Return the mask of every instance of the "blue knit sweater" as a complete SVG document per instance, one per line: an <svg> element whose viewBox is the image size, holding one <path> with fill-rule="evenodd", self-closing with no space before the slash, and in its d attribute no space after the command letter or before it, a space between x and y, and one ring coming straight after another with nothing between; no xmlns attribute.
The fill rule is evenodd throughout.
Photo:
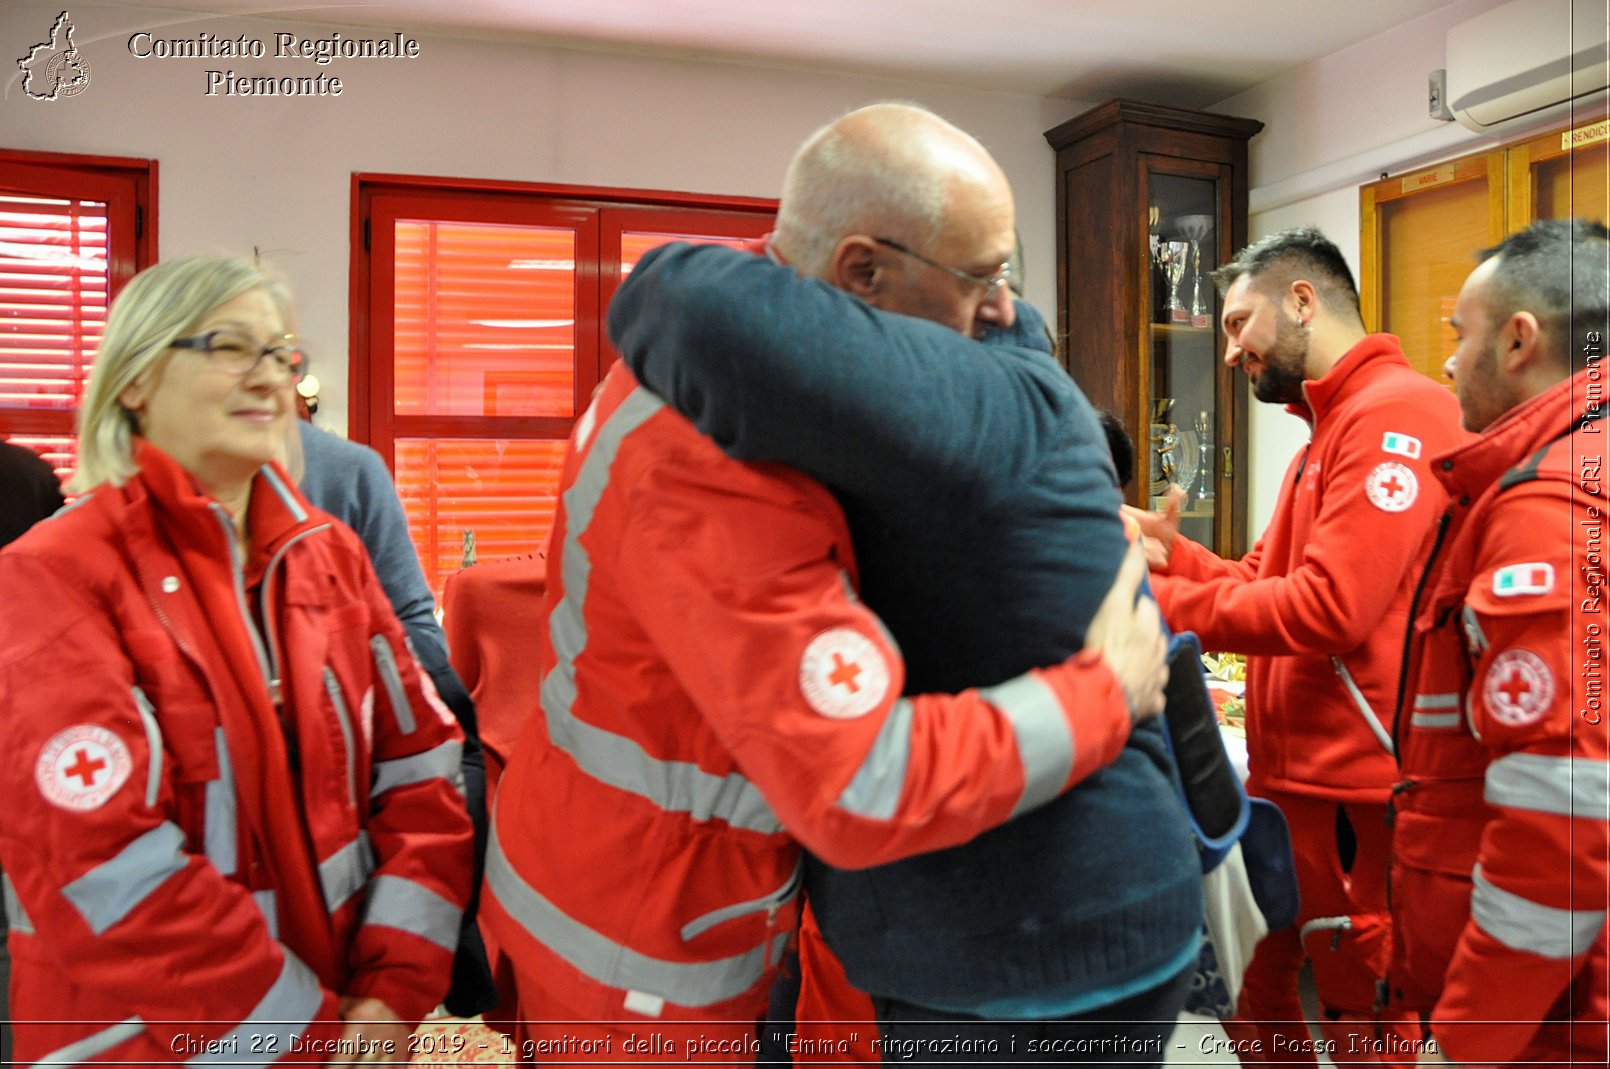
<svg viewBox="0 0 1610 1069"><path fill-rule="evenodd" d="M980 343L928 321L884 313L763 257L717 247L676 245L650 253L634 270L609 310L609 334L636 375L737 459L785 462L816 477L837 494L852 528L864 599L886 622L906 658L908 693L952 691L994 684L1076 652L1126 550L1114 472L1101 429L1081 392L1049 355L1043 320L1023 303L1013 332ZM818 920L853 984L866 991L936 1008L1045 1015L1092 1009L1173 975L1191 955L1201 922L1200 871L1161 733L1153 723L1137 729L1117 760L1054 801L962 846L855 873L811 863L807 885Z"/></svg>

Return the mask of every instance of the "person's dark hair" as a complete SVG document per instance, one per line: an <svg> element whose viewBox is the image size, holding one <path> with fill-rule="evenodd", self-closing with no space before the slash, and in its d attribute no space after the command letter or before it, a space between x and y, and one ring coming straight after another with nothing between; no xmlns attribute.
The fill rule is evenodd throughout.
<svg viewBox="0 0 1610 1069"><path fill-rule="evenodd" d="M1603 357L1610 327L1610 230L1600 223L1580 219L1541 221L1476 254L1479 264L1496 257L1497 264L1487 282L1486 304L1495 326L1519 311L1529 311L1537 318L1546 351L1559 366L1577 371L1586 365L1588 355Z"/></svg>
<svg viewBox="0 0 1610 1069"><path fill-rule="evenodd" d="M1104 409L1097 409L1098 418L1106 437L1120 488L1127 488L1134 476L1135 464L1135 453L1134 444L1121 419L1111 412Z"/></svg>
<svg viewBox="0 0 1610 1069"><path fill-rule="evenodd" d="M1358 290L1351 271L1339 249L1315 227L1300 227L1271 234L1245 247L1228 262L1210 273L1222 296L1241 277L1250 276L1264 293L1282 291L1294 281L1304 279L1310 282L1327 309L1335 316L1361 318Z"/></svg>

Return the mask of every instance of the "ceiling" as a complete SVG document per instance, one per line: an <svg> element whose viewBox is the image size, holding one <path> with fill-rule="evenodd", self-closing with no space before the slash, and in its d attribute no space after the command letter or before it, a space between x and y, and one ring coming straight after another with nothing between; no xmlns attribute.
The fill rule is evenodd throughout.
<svg viewBox="0 0 1610 1069"><path fill-rule="evenodd" d="M697 57L888 76L904 80L1088 101L1128 96L1183 107L1206 107L1291 69L1445 5L1450 0L1352 0L1348 3L1281 0L718 0L375 0L348 4L277 0L109 0L126 6L297 19L309 22L482 39Z"/></svg>

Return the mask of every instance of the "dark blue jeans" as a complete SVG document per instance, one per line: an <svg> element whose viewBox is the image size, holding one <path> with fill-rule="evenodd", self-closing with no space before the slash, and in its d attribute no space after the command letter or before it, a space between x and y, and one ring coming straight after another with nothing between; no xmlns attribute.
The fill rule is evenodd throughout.
<svg viewBox="0 0 1610 1069"><path fill-rule="evenodd" d="M1053 1020L1019 1021L987 1021L973 1016L938 1011L891 999L874 997L882 1062L886 1066L917 1067L933 1065L1038 1062L1100 1066L1159 1066L1164 1062L1166 1045L1183 1008L1195 968L1194 964L1158 986L1091 1012Z"/></svg>

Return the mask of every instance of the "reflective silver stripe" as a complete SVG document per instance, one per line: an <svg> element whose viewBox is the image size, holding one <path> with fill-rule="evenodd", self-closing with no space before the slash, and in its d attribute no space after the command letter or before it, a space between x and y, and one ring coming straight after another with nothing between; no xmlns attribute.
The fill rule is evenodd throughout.
<svg viewBox="0 0 1610 1069"><path fill-rule="evenodd" d="M188 1060L189 1065L268 1066L290 1049L292 1041L303 1034L320 1010L323 998L319 983L313 972L288 949L283 947L284 961L280 975L242 1023L226 1036L220 1037L210 1053L200 1054ZM261 1061L243 1060L243 1056L253 1052L263 1052Z"/></svg>
<svg viewBox="0 0 1610 1069"><path fill-rule="evenodd" d="M1452 709L1457 710L1460 706L1460 695L1456 693L1422 694L1415 695L1413 708L1417 710Z"/></svg>
<svg viewBox="0 0 1610 1069"><path fill-rule="evenodd" d="M29 935L36 934L30 918L19 899L9 876L0 871L0 893L9 930Z"/></svg>
<svg viewBox="0 0 1610 1069"><path fill-rule="evenodd" d="M48 1054L32 1064L39 1066L73 1066L89 1060L113 1047L145 1032L146 1026L142 1018L136 1015Z"/></svg>
<svg viewBox="0 0 1610 1069"><path fill-rule="evenodd" d="M252 643L265 686L272 693L272 682L274 678L269 657L258 628L249 609L245 590L241 549L236 536L233 518L223 505L215 502L209 506L221 526L230 550L231 568L237 607Z"/></svg>
<svg viewBox="0 0 1610 1069"><path fill-rule="evenodd" d="M1463 718L1461 713L1416 713L1411 714L1411 725L1418 728L1431 729L1455 729L1461 726Z"/></svg>
<svg viewBox="0 0 1610 1069"><path fill-rule="evenodd" d="M387 792L397 787L439 778L455 784L462 791L459 773L463 745L456 741L448 741L428 750L405 757L374 763L370 798L378 799Z"/></svg>
<svg viewBox="0 0 1610 1069"><path fill-rule="evenodd" d="M738 773L716 776L689 762L660 760L633 740L586 723L573 715L576 697L575 664L589 640L583 613L590 581L590 559L582 541L609 480L609 472L621 444L630 433L663 408L663 402L645 389L635 389L599 429L573 484L563 495L568 525L563 550L564 596L549 615L549 626L556 663L543 680L541 696L551 743L568 754L585 774L616 789L645 798L663 811L687 813L694 821L722 820L734 827L769 834L781 831L781 824L758 790Z"/></svg>
<svg viewBox="0 0 1610 1069"><path fill-rule="evenodd" d="M1528 753L1514 753L1493 762L1487 769L1485 783L1485 800L1492 804L1572 817L1604 819L1610 792L1610 766L1603 761L1546 756Z"/></svg>
<svg viewBox="0 0 1610 1069"><path fill-rule="evenodd" d="M1462 611L1462 620L1468 644L1474 653L1478 656L1486 651L1489 645L1489 641L1480 624L1479 619L1475 611L1470 605L1465 604Z"/></svg>
<svg viewBox="0 0 1610 1069"><path fill-rule="evenodd" d="M278 475L271 465L265 465L259 470L285 506L292 514L297 523L302 523L308 519L309 515L298 500L296 496Z"/></svg>
<svg viewBox="0 0 1610 1069"><path fill-rule="evenodd" d="M326 666L323 673L325 688L331 701L342 736L346 757L348 798L356 809L358 800L358 790L356 780L356 742L349 709L340 688L338 679L332 668Z"/></svg>
<svg viewBox="0 0 1610 1069"><path fill-rule="evenodd" d="M165 822L142 834L124 847L120 853L65 886L62 893L76 908L95 935L101 935L122 920L165 880L185 867L184 833L172 822Z"/></svg>
<svg viewBox="0 0 1610 1069"><path fill-rule="evenodd" d="M215 726L215 750L220 776L205 785L205 823L203 849L210 862L225 876L233 875L238 869L238 835L237 799L230 755L224 730Z"/></svg>
<svg viewBox="0 0 1610 1069"><path fill-rule="evenodd" d="M1024 777L1023 791L1013 810L1013 817L1044 804L1057 796L1066 786L1074 768L1076 741L1056 695L1038 677L1023 675L994 687L981 689L980 693L1011 722Z"/></svg>
<svg viewBox="0 0 1610 1069"><path fill-rule="evenodd" d="M394 876L378 876L369 883L369 893L364 912L364 924L399 929L424 938L450 952L456 949L462 909L428 888L405 878Z"/></svg>
<svg viewBox="0 0 1610 1069"><path fill-rule="evenodd" d="M67 504L57 510L48 518L53 519L58 518L85 505L94 497L95 491L92 490L84 493L74 501Z"/></svg>
<svg viewBox="0 0 1610 1069"><path fill-rule="evenodd" d="M750 990L764 977L769 961L778 960L792 934L781 932L742 954L706 962L675 962L649 957L616 942L568 916L515 873L500 850L494 819L490 828L486 865L486 881L503 909L536 939L589 977L608 986L647 993L687 1007L709 1006L732 999Z"/></svg>
<svg viewBox="0 0 1610 1069"><path fill-rule="evenodd" d="M357 837L319 864L319 877L328 911L333 914L353 896L363 889L374 869L374 854L367 832L360 832Z"/></svg>
<svg viewBox="0 0 1610 1069"><path fill-rule="evenodd" d="M161 732L152 705L140 687L134 686L131 691L142 722L149 754L147 786L145 803L148 808L155 807L159 798L164 756Z"/></svg>
<svg viewBox="0 0 1610 1069"><path fill-rule="evenodd" d="M1473 889L1471 899L1471 915L1477 926L1493 938L1511 948L1555 959L1569 959L1587 952L1597 939L1607 917L1604 910L1571 911L1542 905L1497 887L1487 880L1478 863L1473 872Z"/></svg>
<svg viewBox="0 0 1610 1069"><path fill-rule="evenodd" d="M1372 709L1340 657L1333 655L1331 659L1335 669L1356 706L1379 743L1389 753L1395 753L1391 736Z"/></svg>
<svg viewBox="0 0 1610 1069"><path fill-rule="evenodd" d="M276 893L272 890L260 890L252 893L252 899L263 915L271 937L275 939L279 939L279 924L277 910L277 900Z"/></svg>
<svg viewBox="0 0 1610 1069"><path fill-rule="evenodd" d="M876 820L888 820L894 815L904 788L906 771L910 752L910 733L915 709L907 699L899 699L892 708L862 763L835 803L838 808L854 815Z"/></svg>
<svg viewBox="0 0 1610 1069"><path fill-rule="evenodd" d="M370 643L376 668L389 699L401 733L405 735L414 733L417 726L401 680L393 649L383 635L376 635L371 638Z"/></svg>
<svg viewBox="0 0 1610 1069"><path fill-rule="evenodd" d="M772 892L754 899L720 908L698 917L684 925L679 934L684 942L692 940L718 925L734 919L763 911L775 910L795 897L799 891L803 875L803 859L802 857L785 883Z"/></svg>

